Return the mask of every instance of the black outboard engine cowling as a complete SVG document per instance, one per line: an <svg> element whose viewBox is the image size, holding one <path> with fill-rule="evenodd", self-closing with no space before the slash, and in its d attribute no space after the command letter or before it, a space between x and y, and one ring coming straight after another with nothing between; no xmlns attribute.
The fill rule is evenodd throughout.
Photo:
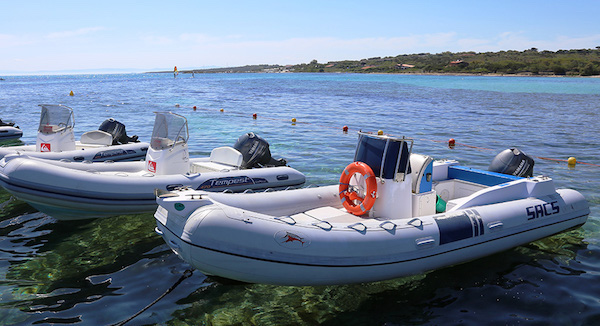
<svg viewBox="0 0 600 326"><path fill-rule="evenodd" d="M15 123L13 122L5 122L0 119L0 126L11 126L11 127L15 125Z"/></svg>
<svg viewBox="0 0 600 326"><path fill-rule="evenodd" d="M107 132L111 134L113 139L113 145L126 144L132 142L139 142L138 136L134 135L131 137L127 136L125 125L118 121L112 118L109 118L102 123L99 127L99 130Z"/></svg>
<svg viewBox="0 0 600 326"><path fill-rule="evenodd" d="M243 159L241 166L241 168L249 168L269 166L284 166L288 163L283 159L272 159L268 142L259 136L251 132L250 132L238 138L234 146L235 149L242 153Z"/></svg>
<svg viewBox="0 0 600 326"><path fill-rule="evenodd" d="M507 149L499 153L492 161L488 169L489 171L523 177L533 177L533 172L534 160L523 152L516 148L510 148L512 149Z"/></svg>

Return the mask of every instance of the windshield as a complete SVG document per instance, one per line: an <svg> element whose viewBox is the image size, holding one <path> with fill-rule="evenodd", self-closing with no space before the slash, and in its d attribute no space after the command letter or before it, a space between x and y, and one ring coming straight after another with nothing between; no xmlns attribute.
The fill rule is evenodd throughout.
<svg viewBox="0 0 600 326"><path fill-rule="evenodd" d="M42 109L41 111L40 122L38 130L44 133L49 133L61 131L67 128L73 128L74 124L74 119L72 109L66 106L60 105L51 105L44 104L40 105Z"/></svg>
<svg viewBox="0 0 600 326"><path fill-rule="evenodd" d="M169 112L155 112L156 116L152 134L151 145L152 149L159 150L173 146L178 143L187 143L189 136L187 125L187 119L180 115Z"/></svg>
<svg viewBox="0 0 600 326"><path fill-rule="evenodd" d="M384 135L377 135L363 132L359 132L359 138L355 156L355 161L360 161L365 163L371 167L375 175L384 179L395 179L396 173L410 173L409 158L412 148L413 140L408 138L400 138Z"/></svg>

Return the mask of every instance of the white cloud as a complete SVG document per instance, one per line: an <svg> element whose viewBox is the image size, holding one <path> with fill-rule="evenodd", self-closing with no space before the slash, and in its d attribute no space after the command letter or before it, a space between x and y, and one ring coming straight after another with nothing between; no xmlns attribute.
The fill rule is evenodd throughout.
<svg viewBox="0 0 600 326"><path fill-rule="evenodd" d="M536 47L542 50L550 50L554 51L562 49L572 49L595 48L596 46L600 46L600 34L596 34L583 37L577 37L573 38L564 36L558 36L555 40L549 41L535 41L531 47Z"/></svg>
<svg viewBox="0 0 600 326"><path fill-rule="evenodd" d="M10 34L0 34L0 48L8 48L6 49L14 48L30 44L32 43L32 41L29 37Z"/></svg>
<svg viewBox="0 0 600 326"><path fill-rule="evenodd" d="M202 45L203 44L217 42L221 39L218 38L209 36L205 34L191 33L186 33L179 35L178 40L184 42L188 42L192 44Z"/></svg>
<svg viewBox="0 0 600 326"><path fill-rule="evenodd" d="M174 39L167 37L163 36L147 35L146 36L142 36L141 39L145 44L150 45L162 46L171 45L176 43Z"/></svg>
<svg viewBox="0 0 600 326"><path fill-rule="evenodd" d="M466 38L457 40L457 47L449 49L449 51L464 51L491 52L507 50L515 50L520 51L536 47L540 50L556 51L562 49L574 49L595 48L600 42L600 34L585 36L587 37L578 37L556 36L552 39L540 40L529 39L524 32L505 32L489 39L470 39Z"/></svg>
<svg viewBox="0 0 600 326"><path fill-rule="evenodd" d="M57 32L50 33L45 36L49 39L60 39L67 38L84 35L100 31L106 30L106 28L102 27L90 27L86 28L81 28L76 30Z"/></svg>

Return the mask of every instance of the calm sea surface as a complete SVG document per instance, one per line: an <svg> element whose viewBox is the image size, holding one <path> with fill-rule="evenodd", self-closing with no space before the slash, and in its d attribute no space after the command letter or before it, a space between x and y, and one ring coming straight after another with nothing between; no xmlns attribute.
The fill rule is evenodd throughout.
<svg viewBox="0 0 600 326"><path fill-rule="evenodd" d="M579 190L591 204L591 216L583 227L485 258L415 276L374 283L324 287L287 287L236 283L206 277L197 271L127 325L157 324L180 325L366 325L515 324L600 325L600 78L478 77L336 74L233 74L181 75L175 80L171 74L139 74L133 75L11 76L0 82L0 119L16 121L25 133L21 141L34 144L41 104L63 104L74 108L76 138L111 116L127 125L127 132L149 141L156 111L172 111L185 116L189 122L191 156L208 155L213 147L231 145L243 134L252 130L270 142L272 156L286 158L291 166L305 173L310 184L321 185L337 183L341 170L352 161L358 130L378 131L415 138L414 152L432 155L435 159L456 159L467 165L486 169L494 156L506 148L517 147L536 159L534 173L552 176L558 186ZM174 255L155 232L153 214L129 215L87 221L59 222L0 190L0 325L44 323L98 325L113 324L128 319L172 287L190 267ZM571 156L593 165L580 164L570 169L565 162L545 159L565 160ZM459 145L450 150L444 143L453 137ZM350 132L341 132L345 124Z"/></svg>

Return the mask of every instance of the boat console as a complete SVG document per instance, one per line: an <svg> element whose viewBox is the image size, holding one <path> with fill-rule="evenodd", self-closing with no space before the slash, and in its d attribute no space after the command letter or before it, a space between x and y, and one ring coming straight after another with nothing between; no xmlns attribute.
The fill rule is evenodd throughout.
<svg viewBox="0 0 600 326"><path fill-rule="evenodd" d="M404 137L400 138L391 136L360 132L357 146L354 161L366 163L370 167L377 178L377 191L375 203L368 213L369 217L385 218L393 216L405 218L435 213L435 205L436 195L432 188L433 159L427 155L411 154L414 140ZM359 197L366 197L365 189L360 189L361 180L355 178L350 181L351 187L358 187Z"/></svg>
<svg viewBox="0 0 600 326"><path fill-rule="evenodd" d="M187 144L189 137L188 127L186 118L180 115L169 112L155 112L156 116L150 146L146 154L146 166L147 170L157 175L180 174L188 173L190 168L189 155Z"/></svg>
<svg viewBox="0 0 600 326"><path fill-rule="evenodd" d="M42 104L41 107L42 108L36 143L36 152L58 152L76 150L76 145L73 131L74 123L74 118L72 109L63 105L54 105Z"/></svg>

